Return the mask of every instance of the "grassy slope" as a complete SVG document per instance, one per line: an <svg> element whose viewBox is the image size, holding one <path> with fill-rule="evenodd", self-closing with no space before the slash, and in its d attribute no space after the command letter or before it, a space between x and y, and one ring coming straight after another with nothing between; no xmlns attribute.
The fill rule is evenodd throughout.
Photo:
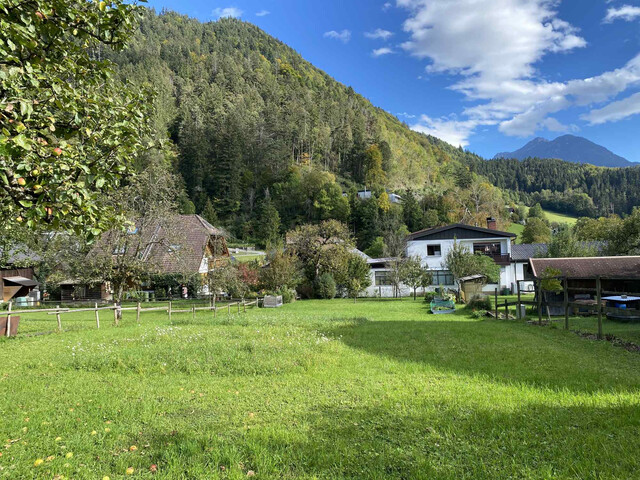
<svg viewBox="0 0 640 480"><path fill-rule="evenodd" d="M577 217L565 214L556 213L548 210L543 210L548 220L552 223L558 223L560 224L565 223L570 225L574 225L577 221ZM524 229L523 225L516 223L512 223L507 230L509 232L514 233L519 236L516 240L516 243L521 243L520 238Z"/></svg>
<svg viewBox="0 0 640 480"><path fill-rule="evenodd" d="M254 310L244 315L220 315L215 320L207 313L175 315L171 326L163 314L145 314L140 327L127 312L121 328L113 328L105 317L101 331L93 330L90 314L72 314L62 320L73 332L0 341L0 399L0 436L10 446L2 450L0 478L51 478L56 474L72 478L121 478L128 466L136 468L135 478L150 478L149 465L158 464L157 478L245 478L250 469L260 478L633 478L640 469L640 424L640 356L604 343L587 341L559 329L533 327L522 323L469 319L465 314L429 316L423 302L367 300L354 305L349 300L299 302L277 310ZM27 316L22 331L42 331L53 326L56 318ZM35 468L35 459L54 457Z"/></svg>

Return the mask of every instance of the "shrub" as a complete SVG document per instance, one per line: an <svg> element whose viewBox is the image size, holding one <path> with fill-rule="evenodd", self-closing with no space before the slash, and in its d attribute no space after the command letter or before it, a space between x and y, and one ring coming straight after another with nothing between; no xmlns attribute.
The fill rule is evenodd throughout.
<svg viewBox="0 0 640 480"><path fill-rule="evenodd" d="M327 299L331 299L335 297L336 293L336 283L332 275L328 273L324 273L317 279L315 287L315 293L318 298Z"/></svg>
<svg viewBox="0 0 640 480"><path fill-rule="evenodd" d="M426 303L430 303L438 296L437 292L433 291L429 291L425 293L424 300Z"/></svg>
<svg viewBox="0 0 640 480"><path fill-rule="evenodd" d="M483 310L488 311L492 309L491 301L488 296L480 295L476 295L471 298L467 304L467 309L478 310Z"/></svg>
<svg viewBox="0 0 640 480"><path fill-rule="evenodd" d="M487 313L487 311L485 310L474 310L472 313L472 318L479 319L486 317Z"/></svg>
<svg viewBox="0 0 640 480"><path fill-rule="evenodd" d="M293 303L296 299L296 290L284 287L282 288L276 292L276 295L281 295L284 304Z"/></svg>

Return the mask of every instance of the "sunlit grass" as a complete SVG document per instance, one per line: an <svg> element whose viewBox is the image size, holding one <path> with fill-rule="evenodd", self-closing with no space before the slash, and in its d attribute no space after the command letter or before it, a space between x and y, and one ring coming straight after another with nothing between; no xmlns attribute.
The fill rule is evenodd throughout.
<svg viewBox="0 0 640 480"><path fill-rule="evenodd" d="M245 314L174 314L170 325L166 313L146 313L138 327L134 313L126 313L119 328L113 326L106 315L97 331L91 313L66 315L62 324L68 331L0 341L0 440L0 478L125 478L127 468L134 468L131 478L437 478L635 478L640 465L637 454L640 443L640 356L603 342L588 341L560 328L539 327L513 321L475 320L462 310L453 315L431 315L421 300L302 301L276 310L251 310ZM21 324L21 333L55 330L55 315L37 320L35 315Z"/></svg>

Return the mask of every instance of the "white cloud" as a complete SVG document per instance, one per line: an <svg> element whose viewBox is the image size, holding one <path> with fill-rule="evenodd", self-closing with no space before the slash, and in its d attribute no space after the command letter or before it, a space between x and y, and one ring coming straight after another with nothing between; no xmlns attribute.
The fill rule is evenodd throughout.
<svg viewBox="0 0 640 480"><path fill-rule="evenodd" d="M463 147L468 145L468 138L477 124L475 121L460 121L453 119L445 118L433 119L426 115L422 115L419 121L411 126L413 130L439 138L455 146L463 145Z"/></svg>
<svg viewBox="0 0 640 480"><path fill-rule="evenodd" d="M636 18L640 17L640 7L633 6L629 5L624 5L616 9L615 7L609 8L603 22L607 23L611 23L616 20L632 21Z"/></svg>
<svg viewBox="0 0 640 480"><path fill-rule="evenodd" d="M527 77L534 73L533 64L542 58L545 53L566 51L586 45L585 41L576 35L576 29L566 22L555 18L556 13L550 9L551 0L398 0L398 4L411 10L411 17L404 22L404 29L411 34L411 40L405 43L404 47L415 56L430 59L430 71L440 72L459 73L466 76L477 75L498 80Z"/></svg>
<svg viewBox="0 0 640 480"><path fill-rule="evenodd" d="M334 30L330 31L324 33L324 37L338 40L342 41L344 43L348 43L351 37L351 31L346 29L343 30L339 32Z"/></svg>
<svg viewBox="0 0 640 480"><path fill-rule="evenodd" d="M398 117L404 117L410 119L416 118L416 115L407 113L408 112L399 112L395 115Z"/></svg>
<svg viewBox="0 0 640 480"><path fill-rule="evenodd" d="M220 18L229 17L237 18L242 17L243 11L235 7L226 7L222 8L218 7L212 11L212 16L216 18Z"/></svg>
<svg viewBox="0 0 640 480"><path fill-rule="evenodd" d="M387 2L383 4L382 9L383 11L387 11L388 9L392 7L392 3L391 2Z"/></svg>
<svg viewBox="0 0 640 480"><path fill-rule="evenodd" d="M636 114L640 114L640 91L624 99L617 101L611 103L602 108L593 110L581 117L592 125L600 124L608 122L614 122Z"/></svg>
<svg viewBox="0 0 640 480"><path fill-rule="evenodd" d="M373 57L378 57L390 54L395 53L391 48L387 47L383 47L381 48L375 49L371 52Z"/></svg>
<svg viewBox="0 0 640 480"><path fill-rule="evenodd" d="M387 41L392 35L393 37L394 33L390 31L379 28L378 27L375 31L371 32L366 32L365 31L364 36L371 39L381 39Z"/></svg>
<svg viewBox="0 0 640 480"><path fill-rule="evenodd" d="M398 5L407 8L410 14L403 27L412 37L402 47L412 54L428 60L427 73L439 72L455 75L459 78L449 87L475 103L462 111L462 118L446 118L435 119L425 116L413 127L417 130L450 139L454 145L465 145L476 127L496 125L506 135L528 136L541 129L556 131L569 131L577 129L575 125L563 125L550 115L572 106L586 106L608 100L632 86L640 83L640 54L622 67L590 78L569 80L565 82L550 82L539 77L537 65L546 54L565 53L585 46L586 42L575 27L558 17L554 7L559 3L555 0L398 0Z"/></svg>
<svg viewBox="0 0 640 480"><path fill-rule="evenodd" d="M271 13L267 10L262 10L258 12L255 15L259 17L262 17L270 14Z"/></svg>

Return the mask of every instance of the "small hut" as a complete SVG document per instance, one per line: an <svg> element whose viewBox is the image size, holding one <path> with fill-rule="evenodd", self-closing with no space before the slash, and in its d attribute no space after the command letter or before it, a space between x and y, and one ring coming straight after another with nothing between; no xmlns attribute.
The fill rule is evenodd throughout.
<svg viewBox="0 0 640 480"><path fill-rule="evenodd" d="M458 279L461 300L465 303L468 303L473 297L482 295L482 291L487 279L486 275L480 274L472 275Z"/></svg>

